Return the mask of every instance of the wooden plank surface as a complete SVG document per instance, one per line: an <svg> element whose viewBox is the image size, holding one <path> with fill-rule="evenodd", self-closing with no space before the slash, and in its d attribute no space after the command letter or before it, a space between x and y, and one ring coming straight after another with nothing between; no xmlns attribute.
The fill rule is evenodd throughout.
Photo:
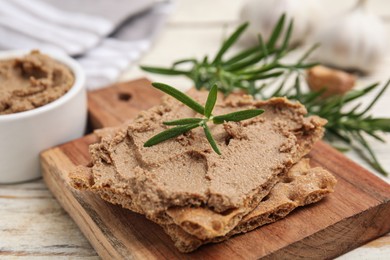
<svg viewBox="0 0 390 260"><path fill-rule="evenodd" d="M255 259L260 257L275 258L329 258L337 256L390 231L390 186L351 161L328 145L322 142L318 143L310 154L314 165L320 165L334 173L338 180L335 193L323 201L315 205L296 210L285 219L231 239L223 243L205 246L193 253L184 255L178 252L159 226L147 220L142 216L108 203L93 194L74 190L68 184L68 171L76 165L89 163L88 145L96 141L94 134L85 137L46 151L42 155L42 162L44 179L56 198L78 225L100 256L106 259L121 258L145 258L149 259L166 258L210 258L214 259L235 258ZM96 102L90 108L92 126L111 126L128 119L138 112L136 104L141 104L143 109L159 102L159 98L153 98L154 94L146 91L151 90L148 80L140 80L133 82L119 85L91 94L89 100ZM113 100L124 92L131 93L132 98L125 102Z"/></svg>
<svg viewBox="0 0 390 260"><path fill-rule="evenodd" d="M150 81L144 78L132 81L130 88L128 82L118 83L111 87L93 91L88 93L89 121L93 129L118 125L132 118L139 113L139 112L159 103L163 93L150 86Z"/></svg>

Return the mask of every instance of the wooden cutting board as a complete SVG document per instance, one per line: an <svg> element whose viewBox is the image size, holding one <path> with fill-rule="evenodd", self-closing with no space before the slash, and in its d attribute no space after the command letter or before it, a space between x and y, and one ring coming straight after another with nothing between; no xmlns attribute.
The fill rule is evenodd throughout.
<svg viewBox="0 0 390 260"><path fill-rule="evenodd" d="M334 173L338 180L335 193L317 204L296 210L286 218L273 224L267 225L246 234L237 236L223 243L208 245L190 254L183 254L177 251L169 238L160 227L136 213L108 203L91 193L75 191L68 184L68 171L76 165L87 165L90 160L88 145L96 141L96 137L92 134L48 150L42 153L41 157L44 179L56 198L77 224L101 257L105 259L173 259L177 258L200 259L257 259L263 257L271 259L284 259L305 258L322 259L335 257L390 231L390 186L353 162L340 153L323 142L319 142L310 154L313 165L319 165ZM159 103L161 94L152 88L148 80L142 79L136 81L114 85L108 88L89 93L90 121L93 127L113 126L132 118L141 110Z"/></svg>

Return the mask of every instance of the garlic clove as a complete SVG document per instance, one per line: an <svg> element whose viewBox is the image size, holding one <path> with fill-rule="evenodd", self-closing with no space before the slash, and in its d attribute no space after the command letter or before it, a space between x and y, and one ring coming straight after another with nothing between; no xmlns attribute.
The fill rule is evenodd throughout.
<svg viewBox="0 0 390 260"><path fill-rule="evenodd" d="M314 91L320 91L326 89L322 96L327 97L335 95L343 95L354 87L357 78L353 75L340 70L333 69L323 66L319 65L307 70L307 75L306 79L310 89Z"/></svg>
<svg viewBox="0 0 390 260"><path fill-rule="evenodd" d="M384 26L379 18L367 12L363 5L364 1L360 1L358 6L336 19L332 19L319 28L314 37L314 41L321 44L320 48L314 54L317 61L333 66L344 69L356 70L364 72L372 72L380 62L386 50L386 34Z"/></svg>
<svg viewBox="0 0 390 260"><path fill-rule="evenodd" d="M303 42L316 25L318 17L320 16L318 0L271 0L250 0L245 2L241 10L240 17L241 22L246 22L247 20L250 24L246 34L246 40L251 43L257 43L257 37L260 33L264 40L268 40L276 23L282 14L286 13L286 21L294 20L294 27L290 41L290 45L295 45ZM281 45L282 39L277 44ZM285 31L287 27L287 23L286 22Z"/></svg>

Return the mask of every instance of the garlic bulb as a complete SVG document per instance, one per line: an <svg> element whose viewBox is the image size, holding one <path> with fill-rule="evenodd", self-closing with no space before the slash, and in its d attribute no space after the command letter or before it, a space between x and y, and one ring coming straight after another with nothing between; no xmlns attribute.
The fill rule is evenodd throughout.
<svg viewBox="0 0 390 260"><path fill-rule="evenodd" d="M386 36L384 26L379 18L367 12L365 6L365 0L359 0L355 7L337 19L333 19L323 26L319 28L317 32L314 36L314 41L321 44L320 48L314 53L317 60L323 63L345 69L349 69L358 70L364 72L368 72L372 71L382 58L386 48Z"/></svg>
<svg viewBox="0 0 390 260"><path fill-rule="evenodd" d="M249 0L244 5L241 11L240 18L241 22L246 22L247 20L250 24L246 36L246 40L250 42L257 42L258 38L257 37L260 33L265 41L269 38L276 23L282 14L285 13L288 22L292 19L294 19L294 27L290 41L290 45L295 45L304 41L310 32L315 26L319 17L318 0ZM287 27L287 22L285 28Z"/></svg>

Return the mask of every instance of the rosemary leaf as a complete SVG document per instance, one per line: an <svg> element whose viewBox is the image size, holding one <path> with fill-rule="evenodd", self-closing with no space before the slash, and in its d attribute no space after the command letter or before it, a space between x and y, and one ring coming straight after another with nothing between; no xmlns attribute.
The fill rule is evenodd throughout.
<svg viewBox="0 0 390 260"><path fill-rule="evenodd" d="M386 140L385 140L381 137L373 132L366 132L367 134L371 136L377 140L381 142L386 143Z"/></svg>
<svg viewBox="0 0 390 260"><path fill-rule="evenodd" d="M280 68L293 69L307 69L318 65L321 63L315 62L311 62L313 63L301 64L288 65L280 64L279 66Z"/></svg>
<svg viewBox="0 0 390 260"><path fill-rule="evenodd" d="M245 110L239 111L217 116L214 116L212 119L215 124L221 124L225 122L232 121L237 122L255 117L263 113L265 111L261 109L248 109L250 110Z"/></svg>
<svg viewBox="0 0 390 260"><path fill-rule="evenodd" d="M382 95L386 90L390 84L390 79L379 92L369 105L367 107L364 111L361 112L361 116L362 115L369 111L375 104Z"/></svg>
<svg viewBox="0 0 390 260"><path fill-rule="evenodd" d="M356 139L366 150L366 151L370 157L367 157L367 160L371 165L373 167L379 172L386 176L388 175L388 174L381 165L378 160L375 154L371 148L368 144L365 139L361 134L360 132L356 132L352 133L354 134ZM363 156L365 156L364 153Z"/></svg>
<svg viewBox="0 0 390 260"><path fill-rule="evenodd" d="M197 60L195 59L181 59L183 60L179 60L173 63L172 67L176 67L176 66L181 64L188 63L196 64L197 62Z"/></svg>
<svg viewBox="0 0 390 260"><path fill-rule="evenodd" d="M180 126L175 127L164 131L154 136L148 140L144 143L144 147L150 147L157 144L167 140L178 136L186 132L199 126L199 123L193 123L195 124L191 124Z"/></svg>
<svg viewBox="0 0 390 260"><path fill-rule="evenodd" d="M343 153L350 151L351 150L347 147L343 147L335 145L333 145L333 149L334 148Z"/></svg>
<svg viewBox="0 0 390 260"><path fill-rule="evenodd" d="M376 131L389 132L390 134L390 118L376 118L372 119L368 119L367 122L372 131Z"/></svg>
<svg viewBox="0 0 390 260"><path fill-rule="evenodd" d="M285 73L282 71L277 71L279 72L275 72L267 74L254 75L246 78L248 79L246 80L257 80L261 79L274 78L279 76Z"/></svg>
<svg viewBox="0 0 390 260"><path fill-rule="evenodd" d="M268 55L268 50L261 35L258 35L258 40L260 47L261 52L267 57L269 54Z"/></svg>
<svg viewBox="0 0 390 260"><path fill-rule="evenodd" d="M357 110L358 109L362 106L362 103L359 103L355 105L350 111L345 114L347 116L354 116L354 114Z"/></svg>
<svg viewBox="0 0 390 260"><path fill-rule="evenodd" d="M240 74L247 75L258 75L265 72L269 71L276 68L280 67L282 66L276 63L270 63L272 64L268 64L256 69L257 70L250 70L244 71Z"/></svg>
<svg viewBox="0 0 390 260"><path fill-rule="evenodd" d="M209 128L206 123L202 125L202 126L204 130L205 135L213 150L219 155L221 155L221 153L211 133Z"/></svg>
<svg viewBox="0 0 390 260"><path fill-rule="evenodd" d="M199 123L204 120L200 118L183 118L185 119L180 119L176 120L168 121L163 122L164 125L174 126L175 125L184 125L196 123Z"/></svg>
<svg viewBox="0 0 390 260"><path fill-rule="evenodd" d="M187 71L179 70L171 68L152 67L149 66L141 66L141 70L142 69L148 72L160 74L167 75L187 75L190 73Z"/></svg>
<svg viewBox="0 0 390 260"><path fill-rule="evenodd" d="M163 83L161 83L155 82L151 85L158 89L173 97L184 104L200 114L204 115L204 107L191 98L180 91L170 86Z"/></svg>
<svg viewBox="0 0 390 260"><path fill-rule="evenodd" d="M208 119L211 115L212 111L213 110L217 99L218 89L217 85L214 85L211 89L208 95L207 102L206 100L204 114Z"/></svg>
<svg viewBox="0 0 390 260"><path fill-rule="evenodd" d="M283 41L281 48L282 52L281 50L278 54L278 58L282 57L285 53L286 49L287 51L288 46L291 36L293 28L293 20L291 20L289 24L288 28Z"/></svg>
<svg viewBox="0 0 390 260"><path fill-rule="evenodd" d="M226 71L233 72L238 71L250 66L254 65L260 61L265 57L265 54L263 53L256 53L256 55L253 55L239 62L229 65L224 68ZM269 53L275 53L275 51L271 52Z"/></svg>
<svg viewBox="0 0 390 260"><path fill-rule="evenodd" d="M248 49L242 51L232 57L226 61L225 60L224 65L229 65L234 64L244 59L246 59L250 56L259 52L259 47L257 46L255 46Z"/></svg>
<svg viewBox="0 0 390 260"><path fill-rule="evenodd" d="M269 49L273 49L282 32L284 26L285 20L286 15L284 13L279 19L274 28L270 38L267 44L267 48Z"/></svg>
<svg viewBox="0 0 390 260"><path fill-rule="evenodd" d="M217 64L221 62L222 58L222 57L225 53L238 39L243 32L244 32L248 25L248 23L245 23L243 24L237 28L237 30L224 42L216 56L212 64Z"/></svg>
<svg viewBox="0 0 390 260"><path fill-rule="evenodd" d="M324 88L316 92L311 92L304 96L306 97L303 99L302 100L304 104L310 104L315 101L319 98L326 92L326 88Z"/></svg>
<svg viewBox="0 0 390 260"><path fill-rule="evenodd" d="M298 65L305 61L311 54L313 52L321 45L318 43L316 44L315 44L308 49L302 56L298 61Z"/></svg>
<svg viewBox="0 0 390 260"><path fill-rule="evenodd" d="M375 83L361 90L354 90L347 92L343 98L345 103L347 103L351 101L355 100L365 95L375 89L379 84L380 83Z"/></svg>
<svg viewBox="0 0 390 260"><path fill-rule="evenodd" d="M285 85L287 79L284 79L279 86L273 93L273 94L270 95L272 96L280 96L280 94L282 91Z"/></svg>

